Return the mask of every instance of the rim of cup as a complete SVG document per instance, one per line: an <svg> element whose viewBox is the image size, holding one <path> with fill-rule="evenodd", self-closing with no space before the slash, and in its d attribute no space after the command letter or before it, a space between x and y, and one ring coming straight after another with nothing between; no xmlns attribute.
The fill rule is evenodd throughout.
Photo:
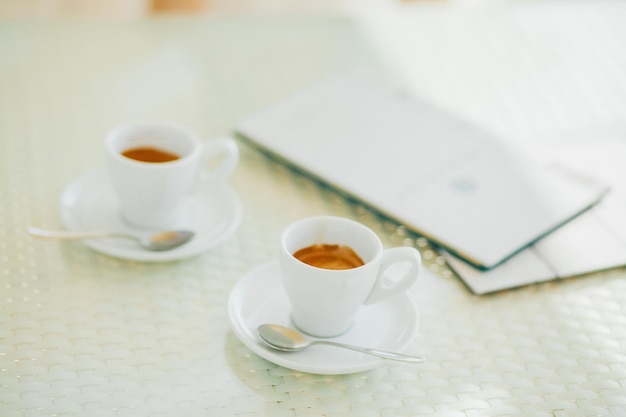
<svg viewBox="0 0 626 417"><path fill-rule="evenodd" d="M334 273L346 273L367 267L375 261L382 255L383 249L382 243L378 235L372 230L364 224L348 218L337 216L329 216L321 215L302 218L292 223L284 230L281 236L281 249L299 264L306 268L312 268L318 270L332 271ZM322 268L310 265L296 258L293 254L299 249L316 244L335 244L346 245L352 248L359 256L363 260L364 264L354 268L335 270ZM318 242L310 242L317 239L307 239L307 243L297 245L293 242L287 242L295 229L302 227L310 223L320 223L323 222L331 222L335 224L349 224L351 228L356 228L363 239L367 239L367 251L358 245L364 241L354 243L355 236L350 236L351 242L326 242L322 241Z"/></svg>
<svg viewBox="0 0 626 417"><path fill-rule="evenodd" d="M197 135L192 131L182 126L170 123L143 122L120 125L108 133L106 137L106 148L109 155L120 162L131 165L139 165L153 169L161 169L180 165L186 163L191 158L202 152L201 142ZM142 146L160 148L174 153L180 157L172 161L156 163L137 160L122 155L122 152L133 148ZM164 132L169 138L160 138L164 144L167 140L168 145L159 146L159 144L149 143L141 140L140 135L154 134L159 132ZM136 143L128 143L128 139L137 138ZM175 143L176 146L172 147L170 143ZM175 135L175 140L169 139Z"/></svg>

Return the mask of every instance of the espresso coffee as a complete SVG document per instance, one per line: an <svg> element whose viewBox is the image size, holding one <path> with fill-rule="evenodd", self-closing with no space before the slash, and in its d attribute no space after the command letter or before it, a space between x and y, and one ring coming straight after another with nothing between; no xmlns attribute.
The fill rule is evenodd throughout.
<svg viewBox="0 0 626 417"><path fill-rule="evenodd" d="M355 268L364 265L364 263L354 250L347 246L334 244L316 244L311 246L300 249L293 254L294 257L309 265L325 269L338 270Z"/></svg>
<svg viewBox="0 0 626 417"><path fill-rule="evenodd" d="M138 147L134 148L128 149L122 152L122 155L128 158L143 162L160 163L173 161L181 158L177 155L168 151L152 147Z"/></svg>

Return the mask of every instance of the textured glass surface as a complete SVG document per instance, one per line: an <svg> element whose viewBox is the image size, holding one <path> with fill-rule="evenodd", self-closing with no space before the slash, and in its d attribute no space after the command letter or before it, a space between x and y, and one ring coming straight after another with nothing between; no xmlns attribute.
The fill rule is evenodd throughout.
<svg viewBox="0 0 626 417"><path fill-rule="evenodd" d="M338 68L368 59L344 19L303 18L292 21L280 18L225 17L212 19L173 18L127 22L79 21L4 21L0 23L0 411L1 416L344 416L537 416L554 417L626 414L626 283L624 269L482 297L473 296L424 241L400 226L242 144L241 164L229 183L242 201L244 214L241 226L229 239L197 257L182 261L152 264L115 259L92 251L80 243L37 240L26 234L27 225L59 229L58 203L65 186L84 172L103 165L103 138L109 128L132 120L157 120L181 123L207 139L230 134L236 119ZM411 293L420 311L420 329L412 350L428 359L423 365L392 364L356 374L337 376L312 375L281 368L248 351L229 329L226 305L231 288L252 268L275 259L280 231L292 221L313 214L333 214L355 218L376 230L386 246L416 246L426 261L425 272ZM498 110L483 96L463 109L487 119ZM429 88L445 81L445 75L422 69ZM521 115L503 108L505 121ZM421 54L428 49L421 39L415 46ZM620 70L626 66L622 49ZM457 90L450 84L451 101Z"/></svg>

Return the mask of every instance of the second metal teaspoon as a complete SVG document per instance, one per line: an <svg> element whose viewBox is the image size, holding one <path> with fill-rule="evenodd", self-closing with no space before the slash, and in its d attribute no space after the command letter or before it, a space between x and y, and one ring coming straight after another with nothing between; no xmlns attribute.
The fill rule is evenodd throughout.
<svg viewBox="0 0 626 417"><path fill-rule="evenodd" d="M296 330L279 325L273 324L264 324L258 327L258 333L262 341L272 348L283 351L298 351L306 348L314 344L322 344L349 349L360 352L388 359L414 363L420 363L425 361L424 357L413 356L397 353L339 343L327 340L309 340Z"/></svg>

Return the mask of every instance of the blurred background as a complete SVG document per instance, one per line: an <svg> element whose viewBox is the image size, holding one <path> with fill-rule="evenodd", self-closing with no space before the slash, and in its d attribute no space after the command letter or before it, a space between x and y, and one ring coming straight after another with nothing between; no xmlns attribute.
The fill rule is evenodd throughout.
<svg viewBox="0 0 626 417"><path fill-rule="evenodd" d="M25 20L56 18L79 21L84 19L132 21L154 16L280 15L306 16L347 15L359 22L378 54L401 79L421 96L459 115L525 146L540 146L545 153L545 145L604 139L618 134L620 141L625 128L626 78L623 70L626 66L625 30L626 2L610 0L261 0L0 0L0 19L22 25Z"/></svg>
<svg viewBox="0 0 626 417"><path fill-rule="evenodd" d="M0 5L0 17L27 16L98 16L110 18L130 18L159 13L185 13L204 14L224 12L274 12L278 11L299 12L315 12L339 9L352 6L365 7L372 3L378 3L393 2L402 0L380 0L376 1L368 0L355 1L351 0L106 0L1 0Z"/></svg>

